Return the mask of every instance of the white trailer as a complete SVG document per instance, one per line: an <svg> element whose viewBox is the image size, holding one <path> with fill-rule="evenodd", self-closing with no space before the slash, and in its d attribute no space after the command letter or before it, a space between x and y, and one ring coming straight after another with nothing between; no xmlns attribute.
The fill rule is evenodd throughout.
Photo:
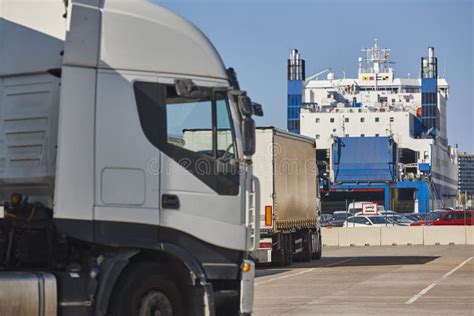
<svg viewBox="0 0 474 316"><path fill-rule="evenodd" d="M253 307L254 265L247 253L258 245L258 183L252 174L251 157L255 149L255 126L252 116L262 111L240 90L234 71L226 69L218 53L208 39L193 25L171 12L146 0L0 0L0 315L179 315L250 314ZM185 137L184 131L195 128L208 130L209 140L206 148ZM217 137L220 129L229 131L225 138Z"/></svg>
<svg viewBox="0 0 474 316"><path fill-rule="evenodd" d="M316 149L314 139L294 134L271 127L267 128L257 128L256 137L256 152L254 158L254 173L259 180L261 189L260 202L260 238L259 248L251 253L261 263L271 263L282 266L290 264L294 259L308 261L312 259L320 259L322 254L320 220L320 193L318 171L316 163Z"/></svg>

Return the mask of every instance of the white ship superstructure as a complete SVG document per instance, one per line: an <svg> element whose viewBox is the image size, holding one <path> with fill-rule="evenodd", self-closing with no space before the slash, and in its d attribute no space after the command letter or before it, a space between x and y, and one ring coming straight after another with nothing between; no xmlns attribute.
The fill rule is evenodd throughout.
<svg viewBox="0 0 474 316"><path fill-rule="evenodd" d="M339 78L330 70L324 71L326 78L320 80L321 73L309 77L301 82L302 100L299 125L301 134L316 138L319 159L326 161L333 182L337 182L334 165L332 149L335 139L346 137L389 137L397 144L398 150L396 183L424 180L429 184L429 201L424 201L425 207L413 206L423 211L441 207L454 206L457 188L457 164L456 151L448 145L447 136L446 112L449 89L447 80L437 76L437 62L433 48L429 48L427 57L421 60L421 73L405 78L397 78L390 57L391 49L380 48L376 39L373 47L362 50L367 55L358 59L358 78ZM414 193L417 204L420 198ZM392 190L398 186L393 183ZM392 194L392 198L396 198L396 194Z"/></svg>

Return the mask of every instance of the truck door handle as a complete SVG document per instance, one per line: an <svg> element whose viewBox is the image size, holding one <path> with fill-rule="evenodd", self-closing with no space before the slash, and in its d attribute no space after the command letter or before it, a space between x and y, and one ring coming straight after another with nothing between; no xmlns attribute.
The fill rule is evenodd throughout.
<svg viewBox="0 0 474 316"><path fill-rule="evenodd" d="M179 209L180 205L178 196L174 195L167 194L163 194L162 197L162 204L161 202L162 208L171 209Z"/></svg>

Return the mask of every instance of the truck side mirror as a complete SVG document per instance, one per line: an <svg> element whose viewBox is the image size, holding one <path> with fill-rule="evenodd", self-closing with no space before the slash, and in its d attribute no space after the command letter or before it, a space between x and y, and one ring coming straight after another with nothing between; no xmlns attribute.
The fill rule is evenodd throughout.
<svg viewBox="0 0 474 316"><path fill-rule="evenodd" d="M255 126L255 122L252 118L248 117L244 117L242 121L242 129L243 149L244 155L248 156L252 156L255 152L256 148L255 138L256 138Z"/></svg>
<svg viewBox="0 0 474 316"><path fill-rule="evenodd" d="M264 115L263 108L261 104L254 102L252 102L253 110L255 116L263 117Z"/></svg>
<svg viewBox="0 0 474 316"><path fill-rule="evenodd" d="M251 100L247 95L243 94L242 94L238 96L238 101L239 107L241 111L244 116L248 117L252 116L253 112L253 105Z"/></svg>
<svg viewBox="0 0 474 316"><path fill-rule="evenodd" d="M330 186L329 178L328 178L326 173L325 173L321 175L320 174L320 178L322 183L322 191L325 196L329 196Z"/></svg>
<svg viewBox="0 0 474 316"><path fill-rule="evenodd" d="M324 178L323 181L323 189L325 192L329 192L330 188L329 178L328 180L328 178Z"/></svg>

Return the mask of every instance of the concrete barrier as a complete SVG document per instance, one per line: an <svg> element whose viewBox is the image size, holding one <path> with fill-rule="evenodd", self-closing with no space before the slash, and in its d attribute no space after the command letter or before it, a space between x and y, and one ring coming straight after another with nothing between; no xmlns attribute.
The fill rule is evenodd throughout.
<svg viewBox="0 0 474 316"><path fill-rule="evenodd" d="M448 245L452 244L459 245L474 245L474 226L424 226L408 227L396 226L394 227L354 227L332 228L322 228L322 244L325 246L338 246L342 247L353 246L410 245Z"/></svg>
<svg viewBox="0 0 474 316"><path fill-rule="evenodd" d="M474 245L474 226L465 226L466 230L466 244L469 245Z"/></svg>
<svg viewBox="0 0 474 316"><path fill-rule="evenodd" d="M466 226L423 226L423 233L424 245L444 245L455 244L457 245L462 244L466 244Z"/></svg>
<svg viewBox="0 0 474 316"><path fill-rule="evenodd" d="M423 231L422 227L398 226L394 226L390 227L381 227L381 245L423 245Z"/></svg>
<svg viewBox="0 0 474 316"><path fill-rule="evenodd" d="M339 228L322 228L322 233L321 231L322 238L322 242L323 246L339 246Z"/></svg>
<svg viewBox="0 0 474 316"><path fill-rule="evenodd" d="M372 246L381 244L380 235L380 227L345 227L338 229L339 233L339 246Z"/></svg>

